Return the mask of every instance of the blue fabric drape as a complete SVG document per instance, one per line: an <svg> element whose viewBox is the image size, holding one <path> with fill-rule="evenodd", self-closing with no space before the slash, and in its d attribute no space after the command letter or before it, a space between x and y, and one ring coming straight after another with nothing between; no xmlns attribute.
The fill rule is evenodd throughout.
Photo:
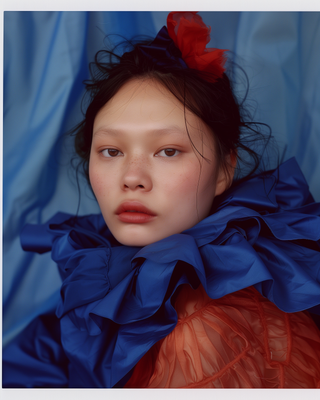
<svg viewBox="0 0 320 400"><path fill-rule="evenodd" d="M64 137L65 132L81 120L81 100L83 93L82 81L89 77L88 65L98 50L111 43L115 44L121 39L115 33L129 38L138 34L154 36L166 22L167 12L4 12L4 101L3 168L4 241L3 252L3 340L4 346L37 315L51 309L56 304L61 280L49 254L40 255L22 252L18 236L25 223L43 223L58 211L74 214L77 210L79 196L70 162L72 155L72 139ZM295 156L310 186L310 190L316 200L320 201L320 112L320 13L202 13L203 21L212 27L210 47L226 48L236 55L235 61L245 69L250 82L249 99L253 107L258 107L254 119L270 125L278 141L282 161ZM79 215L99 212L98 206L80 176L81 194ZM236 91L243 95L243 89L240 81L236 86Z"/></svg>

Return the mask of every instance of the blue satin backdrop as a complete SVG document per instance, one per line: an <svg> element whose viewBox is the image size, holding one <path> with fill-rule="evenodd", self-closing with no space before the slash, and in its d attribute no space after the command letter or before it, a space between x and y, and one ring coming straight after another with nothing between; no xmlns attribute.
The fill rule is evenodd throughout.
<svg viewBox="0 0 320 400"><path fill-rule="evenodd" d="M54 307L58 300L58 292L61 282L57 269L48 253L41 255L23 252L20 245L19 232L26 223L43 223L59 211L76 214L79 199L74 172L70 164L72 156L72 139L64 137L65 132L81 120L81 100L83 93L82 81L89 77L88 65L98 50L121 39L113 34L130 38L138 34L154 37L166 21L167 12L4 12L4 169L3 185L4 224L3 291L3 340L4 346L37 315ZM202 13L203 21L212 27L210 47L225 48L236 54L235 61L245 69L250 81L249 103L256 109L255 120L264 122L270 125L279 144L281 161L295 156L309 184L316 201L320 201L320 111L320 13ZM80 215L99 212L98 207L84 181L80 177L81 192ZM236 89L241 94L243 90L240 82Z"/></svg>

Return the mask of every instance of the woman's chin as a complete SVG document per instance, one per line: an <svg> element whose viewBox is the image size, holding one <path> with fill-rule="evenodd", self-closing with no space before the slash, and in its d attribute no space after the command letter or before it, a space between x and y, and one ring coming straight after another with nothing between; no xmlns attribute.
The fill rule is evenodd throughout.
<svg viewBox="0 0 320 400"><path fill-rule="evenodd" d="M148 241L142 238L119 238L115 237L119 243L120 243L123 245L133 247L144 247L150 244L157 242L158 240L148 240ZM160 240L162 239L158 239Z"/></svg>
<svg viewBox="0 0 320 400"><path fill-rule="evenodd" d="M123 245L127 246L140 247L144 247L148 245L159 241L171 235L171 234L156 232L116 232L114 233L112 232L117 241Z"/></svg>

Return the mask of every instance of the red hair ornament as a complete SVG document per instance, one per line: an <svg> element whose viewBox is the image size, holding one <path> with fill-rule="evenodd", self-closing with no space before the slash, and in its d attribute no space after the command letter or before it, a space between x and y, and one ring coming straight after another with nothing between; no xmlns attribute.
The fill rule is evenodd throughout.
<svg viewBox="0 0 320 400"><path fill-rule="evenodd" d="M201 17L195 12L170 12L167 18L167 24L168 34L182 54L182 58L189 68L195 69L206 73L205 79L214 83L219 78L221 78L225 70L224 65L226 61L225 53L227 50L211 48L205 49L210 40L210 34L211 28L205 25Z"/></svg>

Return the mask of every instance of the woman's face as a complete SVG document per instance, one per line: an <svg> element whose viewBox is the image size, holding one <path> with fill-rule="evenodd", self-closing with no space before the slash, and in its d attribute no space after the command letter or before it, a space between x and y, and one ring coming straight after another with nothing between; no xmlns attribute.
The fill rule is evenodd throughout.
<svg viewBox="0 0 320 400"><path fill-rule="evenodd" d="M120 243L130 246L144 246L190 228L208 216L214 197L226 189L227 179L217 160L213 136L208 127L196 116L187 109L185 114L183 105L165 88L155 80L129 80L98 113L94 122L92 143L89 166L90 181L105 221L113 235ZM209 162L199 156L192 146L187 134L186 123L191 138L196 148Z"/></svg>

